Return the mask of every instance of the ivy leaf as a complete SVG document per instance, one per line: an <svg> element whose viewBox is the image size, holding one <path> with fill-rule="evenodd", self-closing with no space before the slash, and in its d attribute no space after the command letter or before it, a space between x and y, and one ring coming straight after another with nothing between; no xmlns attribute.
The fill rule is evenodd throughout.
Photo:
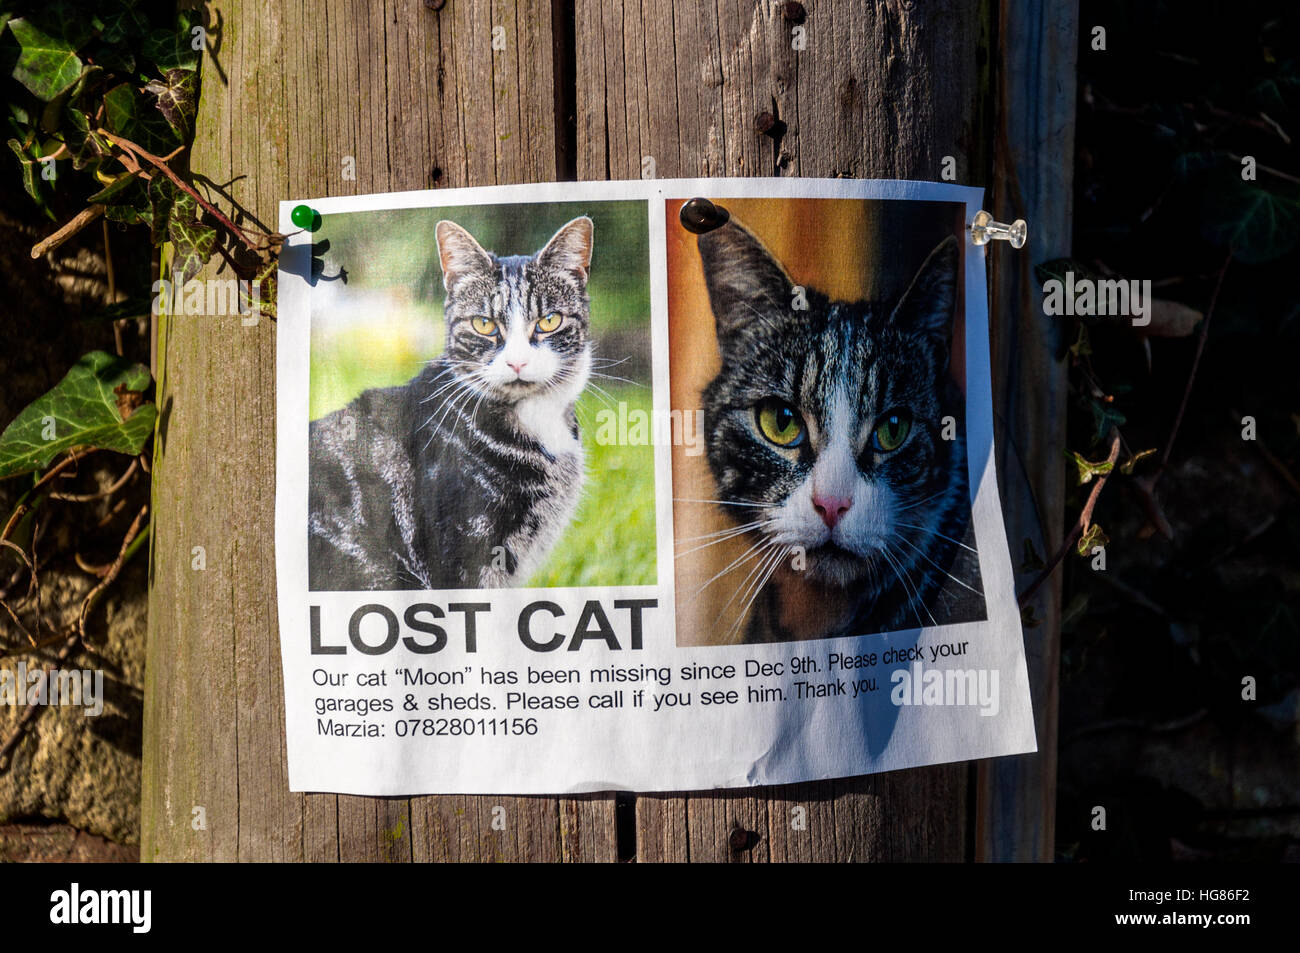
<svg viewBox="0 0 1300 953"><path fill-rule="evenodd" d="M1080 556L1086 557L1091 555L1094 547L1104 547L1109 544L1109 539L1098 524L1093 522L1081 536L1077 544L1077 551Z"/></svg>
<svg viewBox="0 0 1300 953"><path fill-rule="evenodd" d="M124 0L117 0L110 12L99 14L101 29L101 40L107 44L116 45L122 44L124 40L143 36L148 31L149 23L145 15L137 8L138 4Z"/></svg>
<svg viewBox="0 0 1300 953"><path fill-rule="evenodd" d="M178 12L175 29L155 29L145 37L142 47L143 56L164 73L173 69L193 71L198 68L199 52L193 48L192 28L199 24L195 11L183 10Z"/></svg>
<svg viewBox="0 0 1300 953"><path fill-rule="evenodd" d="M151 241L154 246L160 245L166 238L173 205L177 191L174 185L165 177L158 175L149 182L147 190L148 211L144 214L151 227Z"/></svg>
<svg viewBox="0 0 1300 953"><path fill-rule="evenodd" d="M141 96L130 84L122 83L109 90L104 97L105 125L108 130L161 157L173 151L181 142L161 115L142 100Z"/></svg>
<svg viewBox="0 0 1300 953"><path fill-rule="evenodd" d="M1126 461L1120 467L1121 473L1128 475L1132 474L1138 463L1147 458L1152 456L1157 452L1156 448L1150 448L1136 452Z"/></svg>
<svg viewBox="0 0 1300 953"><path fill-rule="evenodd" d="M211 256L215 248L217 236L217 229L202 224L196 221L184 222L173 218L168 229L168 236L174 247L173 268L177 282L182 284L196 275L201 268Z"/></svg>
<svg viewBox="0 0 1300 953"><path fill-rule="evenodd" d="M109 220L127 224L148 223L147 211L149 206L144 183L134 176L127 176L129 180L122 190L111 195L113 201L107 204L104 213Z"/></svg>
<svg viewBox="0 0 1300 953"><path fill-rule="evenodd" d="M105 69L117 74L126 75L135 75L137 62L133 53L127 48L123 46L115 46L104 43L94 43L86 48L86 57Z"/></svg>
<svg viewBox="0 0 1300 953"><path fill-rule="evenodd" d="M98 312L78 320L86 322L106 322L146 317L150 315L153 303L150 297L132 297L107 306Z"/></svg>
<svg viewBox="0 0 1300 953"><path fill-rule="evenodd" d="M241 299L249 308L256 311L260 316L275 320L277 316L277 300L279 259L272 258L256 272L254 279L260 300L252 301L251 288L245 292L243 283L239 284Z"/></svg>
<svg viewBox="0 0 1300 953"><path fill-rule="evenodd" d="M1127 418L1109 403L1103 403L1094 399L1089 399L1089 406L1093 416L1094 424L1094 431L1092 437L1093 444L1099 443L1109 432L1112 426L1121 427L1127 422Z"/></svg>
<svg viewBox="0 0 1300 953"><path fill-rule="evenodd" d="M115 180L100 191L88 197L86 201L93 204L110 204L110 198L120 203L122 193L138 182L138 177L134 173L126 172L118 176Z"/></svg>
<svg viewBox="0 0 1300 953"><path fill-rule="evenodd" d="M11 101L7 103L11 128L25 136L30 131L31 123L30 112L20 103Z"/></svg>
<svg viewBox="0 0 1300 953"><path fill-rule="evenodd" d="M134 455L139 453L152 432L157 409L153 403L139 404L139 398L152 382L146 367L96 350L84 356L53 389L25 408L0 436L0 478L42 469L61 453L72 448L96 448Z"/></svg>
<svg viewBox="0 0 1300 953"><path fill-rule="evenodd" d="M89 119L83 111L73 106L68 106L65 111L68 121L63 127L63 138L72 156L73 169L82 170L92 162L105 157L111 154L111 144L101 136L90 129Z"/></svg>
<svg viewBox="0 0 1300 953"><path fill-rule="evenodd" d="M1068 459L1075 463L1077 470L1077 481L1079 486L1089 483L1094 476L1110 473L1114 467L1114 462L1107 460L1094 463L1089 461L1077 452L1067 450L1063 452Z"/></svg>
<svg viewBox="0 0 1300 953"><path fill-rule="evenodd" d="M99 65L92 64L85 67L69 92L69 102L75 101L87 88L92 82L98 80L104 72L103 68Z"/></svg>
<svg viewBox="0 0 1300 953"><path fill-rule="evenodd" d="M194 198L187 193L176 190L166 234L173 245L172 269L179 285L194 277L216 248L217 229L202 224L198 219L198 207Z"/></svg>
<svg viewBox="0 0 1300 953"><path fill-rule="evenodd" d="M1273 192L1249 182L1236 181L1208 193L1202 229L1204 237L1214 245L1230 247L1235 258L1244 264L1258 264L1273 261L1290 252L1296 245L1300 230L1300 201L1293 195Z"/></svg>
<svg viewBox="0 0 1300 953"><path fill-rule="evenodd" d="M81 75L83 64L76 51L91 36L91 25L85 14L57 5L40 21L24 18L9 20L8 27L21 48L12 75L39 99L48 102L69 89Z"/></svg>
<svg viewBox="0 0 1300 953"><path fill-rule="evenodd" d="M8 139L8 145L18 158L21 165L21 171L24 187L30 196L41 206L45 206L45 200L39 184L41 180L39 165L39 156L35 151L34 135L28 147L14 138Z"/></svg>
<svg viewBox="0 0 1300 953"><path fill-rule="evenodd" d="M157 108L179 140L186 141L189 136L196 110L198 72L179 69L167 70L165 80L152 79L143 90L155 98Z"/></svg>

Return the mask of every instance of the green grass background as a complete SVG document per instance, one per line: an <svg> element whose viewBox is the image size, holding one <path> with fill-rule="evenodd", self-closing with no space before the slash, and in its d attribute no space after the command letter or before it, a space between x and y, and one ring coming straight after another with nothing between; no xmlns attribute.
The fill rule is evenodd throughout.
<svg viewBox="0 0 1300 953"><path fill-rule="evenodd" d="M649 585L657 583L653 448L649 446L600 445L594 440L600 412L626 402L628 411L651 409L647 208L642 202L591 202L394 210L326 215L314 239L325 279L316 284L312 299L309 413L313 420L344 406L367 388L404 384L444 349L443 290L433 229L443 217L464 226L484 247L503 255L535 253L565 223L583 213L593 218L595 239L589 286L594 351L597 357L625 362L607 371L636 383L596 378L583 394L577 407L587 458L587 476L577 514L548 559L526 585L538 587ZM345 286L329 282L342 268L348 274Z"/></svg>

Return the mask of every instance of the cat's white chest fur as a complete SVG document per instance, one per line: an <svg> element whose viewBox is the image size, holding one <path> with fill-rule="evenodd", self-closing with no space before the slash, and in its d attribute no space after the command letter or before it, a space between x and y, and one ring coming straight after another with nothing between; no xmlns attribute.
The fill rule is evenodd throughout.
<svg viewBox="0 0 1300 953"><path fill-rule="evenodd" d="M574 404L586 385L590 375L590 351L583 353L574 372L563 386L549 390L539 395L525 398L517 403L514 410L517 423L521 430L535 438L552 457L581 452L581 441L571 430L568 422L570 406Z"/></svg>
<svg viewBox="0 0 1300 953"><path fill-rule="evenodd" d="M567 422L567 410L572 401L557 393L528 398L521 401L515 406L515 416L520 429L537 440L553 458L577 452L581 449L580 440L572 433Z"/></svg>

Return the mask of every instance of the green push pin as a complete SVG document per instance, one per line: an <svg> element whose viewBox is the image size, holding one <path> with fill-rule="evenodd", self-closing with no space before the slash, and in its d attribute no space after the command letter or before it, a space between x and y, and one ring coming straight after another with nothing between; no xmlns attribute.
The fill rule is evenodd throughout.
<svg viewBox="0 0 1300 953"><path fill-rule="evenodd" d="M313 232L319 229L321 225L321 215L307 205L299 205L291 210L291 220L297 227Z"/></svg>

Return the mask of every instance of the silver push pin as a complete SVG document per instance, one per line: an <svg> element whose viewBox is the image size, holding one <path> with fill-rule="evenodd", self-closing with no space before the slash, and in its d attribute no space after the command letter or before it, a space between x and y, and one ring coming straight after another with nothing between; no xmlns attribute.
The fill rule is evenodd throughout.
<svg viewBox="0 0 1300 953"><path fill-rule="evenodd" d="M1023 219L1018 219L1009 225L994 221L988 212L981 210L975 216L970 227L973 242L977 245L984 245L993 240L1008 240L1013 248L1018 249L1024 245L1027 235L1027 225Z"/></svg>

